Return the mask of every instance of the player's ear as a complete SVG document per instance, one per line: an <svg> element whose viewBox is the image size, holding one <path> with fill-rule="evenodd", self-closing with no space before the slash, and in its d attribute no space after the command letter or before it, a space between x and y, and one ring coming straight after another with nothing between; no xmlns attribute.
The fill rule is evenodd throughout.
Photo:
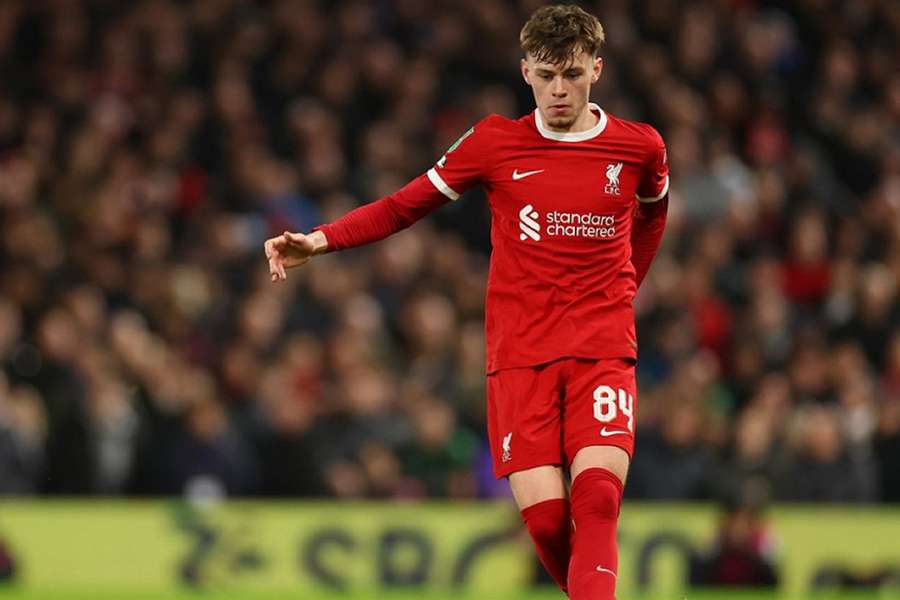
<svg viewBox="0 0 900 600"><path fill-rule="evenodd" d="M520 62L521 69L521 73L525 82L529 85L531 85L530 78L530 73L527 60L523 58Z"/></svg>
<svg viewBox="0 0 900 600"><path fill-rule="evenodd" d="M600 56L594 58L592 77L592 83L596 83L599 79L602 71L603 65L603 60Z"/></svg>

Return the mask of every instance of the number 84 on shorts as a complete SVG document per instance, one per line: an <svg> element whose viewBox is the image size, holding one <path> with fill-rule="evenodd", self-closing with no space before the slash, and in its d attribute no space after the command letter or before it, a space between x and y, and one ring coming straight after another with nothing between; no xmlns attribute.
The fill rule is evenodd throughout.
<svg viewBox="0 0 900 600"><path fill-rule="evenodd" d="M616 419L620 411L627 419L628 434L634 432L634 417L633 413L634 399L632 395L622 388L615 389L606 385L600 385L593 391L594 405L593 410L595 419L604 424L609 423ZM603 427L600 435L605 437L627 432L612 430Z"/></svg>

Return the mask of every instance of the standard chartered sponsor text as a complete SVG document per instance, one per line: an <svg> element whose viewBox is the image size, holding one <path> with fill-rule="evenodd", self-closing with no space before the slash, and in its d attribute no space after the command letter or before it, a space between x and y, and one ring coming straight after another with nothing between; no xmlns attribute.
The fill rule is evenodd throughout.
<svg viewBox="0 0 900 600"><path fill-rule="evenodd" d="M546 214L547 226L544 233L549 236L583 237L598 238L609 238L614 236L616 231L615 222L615 215L611 214L580 213L552 211Z"/></svg>

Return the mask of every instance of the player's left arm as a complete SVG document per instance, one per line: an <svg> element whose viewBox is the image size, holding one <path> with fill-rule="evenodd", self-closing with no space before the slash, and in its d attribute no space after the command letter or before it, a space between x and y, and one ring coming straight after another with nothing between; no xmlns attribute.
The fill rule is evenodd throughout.
<svg viewBox="0 0 900 600"><path fill-rule="evenodd" d="M496 117L489 115L461 136L428 172L414 179L396 192L353 210L331 223L322 224L308 234L287 232L266 241L264 246L273 282L286 279L286 269L303 265L316 255L360 246L380 240L411 225L449 201L458 199L461 193L484 178L486 171L486 155L490 153L490 134L486 125Z"/></svg>
<svg viewBox="0 0 900 600"><path fill-rule="evenodd" d="M642 173L637 192L637 204L633 217L631 236L632 262L636 272L636 282L638 286L642 283L659 248L666 222L668 204L669 176L665 144L657 131L650 127L650 138L651 146Z"/></svg>

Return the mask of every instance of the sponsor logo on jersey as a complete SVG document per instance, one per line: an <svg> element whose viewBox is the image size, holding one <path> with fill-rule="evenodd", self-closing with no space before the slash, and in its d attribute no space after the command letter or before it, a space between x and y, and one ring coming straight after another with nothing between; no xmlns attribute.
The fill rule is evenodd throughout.
<svg viewBox="0 0 900 600"><path fill-rule="evenodd" d="M534 210L532 205L528 204L519 211L519 216L520 240L524 241L529 238L535 241L540 241L541 237L541 227L537 220L539 216L538 212Z"/></svg>
<svg viewBox="0 0 900 600"><path fill-rule="evenodd" d="M620 162L615 164L608 164L606 171L607 183L604 189L605 193L611 195L620 195L619 178L624 163Z"/></svg>
<svg viewBox="0 0 900 600"><path fill-rule="evenodd" d="M542 238L542 233L548 237L581 237L595 239L605 239L614 237L616 232L615 214L581 213L557 211L548 212L543 218L532 205L528 204L519 211L519 218L520 240L525 241L529 239L539 242ZM545 221L546 225L542 226L540 220Z"/></svg>
<svg viewBox="0 0 900 600"><path fill-rule="evenodd" d="M505 436L503 437L502 444L502 454L501 461L504 463L511 461L511 451L510 446L511 444L512 432L510 432Z"/></svg>

